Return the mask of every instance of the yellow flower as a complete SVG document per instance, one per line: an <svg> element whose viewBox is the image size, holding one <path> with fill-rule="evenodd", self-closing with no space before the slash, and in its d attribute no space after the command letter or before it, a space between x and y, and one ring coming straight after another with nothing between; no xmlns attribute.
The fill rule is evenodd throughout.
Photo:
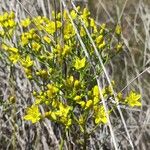
<svg viewBox="0 0 150 150"><path fill-rule="evenodd" d="M83 101L78 101L80 102L76 102L83 108L85 107L85 102Z"/></svg>
<svg viewBox="0 0 150 150"><path fill-rule="evenodd" d="M55 95L59 90L58 88L51 84L49 84L47 85L48 89L47 92L47 96L50 98L54 97Z"/></svg>
<svg viewBox="0 0 150 150"><path fill-rule="evenodd" d="M48 74L47 70L42 69L42 70L37 71L36 74L38 76L43 77L41 78L45 78L49 75Z"/></svg>
<svg viewBox="0 0 150 150"><path fill-rule="evenodd" d="M85 124L84 123L84 119L82 115L79 117L79 119L78 123L81 125Z"/></svg>
<svg viewBox="0 0 150 150"><path fill-rule="evenodd" d="M68 118L70 119L67 119L67 123L65 123L66 129L68 129L71 125L72 123L72 119Z"/></svg>
<svg viewBox="0 0 150 150"><path fill-rule="evenodd" d="M139 102L140 97L141 99L141 95L136 93L132 91L131 91L127 97L126 96L125 103L126 101L128 105L132 107L137 106L141 106L142 105L141 102Z"/></svg>
<svg viewBox="0 0 150 150"><path fill-rule="evenodd" d="M85 108L86 109L90 108L92 106L93 102L92 100L88 100L86 103Z"/></svg>
<svg viewBox="0 0 150 150"><path fill-rule="evenodd" d="M66 21L68 18L67 12L66 9L63 11L63 16Z"/></svg>
<svg viewBox="0 0 150 150"><path fill-rule="evenodd" d="M56 113L56 115L60 116L58 117L66 118L66 120L70 111L71 109L72 111L72 107L68 106L69 105L64 105L64 104L60 102L59 105L59 109ZM63 120L62 119L62 121L63 121Z"/></svg>
<svg viewBox="0 0 150 150"><path fill-rule="evenodd" d="M54 34L54 33L56 30L55 22L54 21L50 21L45 27L46 32L50 34Z"/></svg>
<svg viewBox="0 0 150 150"><path fill-rule="evenodd" d="M9 26L8 20L7 22L6 20L3 24L3 27L6 28Z"/></svg>
<svg viewBox="0 0 150 150"><path fill-rule="evenodd" d="M121 34L121 26L119 25L117 25L115 31L116 34L119 35Z"/></svg>
<svg viewBox="0 0 150 150"><path fill-rule="evenodd" d="M8 22L9 27L13 27L17 24L16 23L13 19L9 19Z"/></svg>
<svg viewBox="0 0 150 150"><path fill-rule="evenodd" d="M14 96L10 96L8 99L10 103L15 103L16 101L16 97Z"/></svg>
<svg viewBox="0 0 150 150"><path fill-rule="evenodd" d="M39 105L42 101L41 99L36 99L34 103L35 105Z"/></svg>
<svg viewBox="0 0 150 150"><path fill-rule="evenodd" d="M98 44L102 42L103 40L103 35L99 35L96 39L96 43Z"/></svg>
<svg viewBox="0 0 150 150"><path fill-rule="evenodd" d="M18 49L14 47L10 47L3 43L2 45L2 49L3 49L10 52L17 53L18 53Z"/></svg>
<svg viewBox="0 0 150 150"><path fill-rule="evenodd" d="M15 17L15 13L12 11L10 12L8 17L10 18L8 19L14 19Z"/></svg>
<svg viewBox="0 0 150 150"><path fill-rule="evenodd" d="M61 27L62 25L63 24L59 21L56 21L57 29Z"/></svg>
<svg viewBox="0 0 150 150"><path fill-rule="evenodd" d="M106 28L106 24L104 23L101 25L100 34L104 34L105 28Z"/></svg>
<svg viewBox="0 0 150 150"><path fill-rule="evenodd" d="M100 49L104 48L106 44L104 40L98 47Z"/></svg>
<svg viewBox="0 0 150 150"><path fill-rule="evenodd" d="M39 51L41 47L41 45L40 44L36 42L32 42L32 44L31 44L34 51L39 52Z"/></svg>
<svg viewBox="0 0 150 150"><path fill-rule="evenodd" d="M52 102L52 106L53 108L57 108L59 106L59 102L57 100L53 100Z"/></svg>
<svg viewBox="0 0 150 150"><path fill-rule="evenodd" d="M83 12L81 16L81 17L83 20L87 20L88 16L89 18L90 13L88 9L86 7L85 9L84 7Z"/></svg>
<svg viewBox="0 0 150 150"><path fill-rule="evenodd" d="M100 98L96 96L93 98L94 104L95 106L100 100Z"/></svg>
<svg viewBox="0 0 150 150"><path fill-rule="evenodd" d="M91 27L95 27L95 22L93 18L90 18L90 25Z"/></svg>
<svg viewBox="0 0 150 150"><path fill-rule="evenodd" d="M107 119L105 111L103 106L95 106L94 110L95 112L95 123L97 124L101 123L106 124L108 120Z"/></svg>
<svg viewBox="0 0 150 150"><path fill-rule="evenodd" d="M116 46L117 51L120 51L121 50L123 45L120 43L119 42Z"/></svg>
<svg viewBox="0 0 150 150"><path fill-rule="evenodd" d="M71 48L67 45L65 45L63 49L62 56L64 56L68 54L70 52Z"/></svg>
<svg viewBox="0 0 150 150"><path fill-rule="evenodd" d="M79 80L75 80L74 83L74 87L77 88L79 87L80 83L80 81Z"/></svg>
<svg viewBox="0 0 150 150"><path fill-rule="evenodd" d="M67 87L68 86L73 86L74 81L74 77L73 76L69 76L66 80Z"/></svg>
<svg viewBox="0 0 150 150"><path fill-rule="evenodd" d="M21 36L21 44L24 46L28 44L29 42L29 40L26 34L24 32Z"/></svg>
<svg viewBox="0 0 150 150"><path fill-rule="evenodd" d="M6 21L7 20L9 15L8 12L5 12L3 15L3 21Z"/></svg>
<svg viewBox="0 0 150 150"><path fill-rule="evenodd" d="M70 13L71 16L73 20L77 18L77 12L76 14L75 10L72 10Z"/></svg>
<svg viewBox="0 0 150 150"><path fill-rule="evenodd" d="M4 37L5 32L2 30L0 32L0 37Z"/></svg>
<svg viewBox="0 0 150 150"><path fill-rule="evenodd" d="M10 54L9 58L10 60L13 64L17 63L20 58L20 55L18 54L12 54L14 53Z"/></svg>
<svg viewBox="0 0 150 150"><path fill-rule="evenodd" d="M24 60L21 60L21 62L22 66L28 68L32 67L34 63L31 59L29 55L28 54Z"/></svg>
<svg viewBox="0 0 150 150"><path fill-rule="evenodd" d="M81 26L80 33L81 37L85 36L86 34L85 29L82 27Z"/></svg>
<svg viewBox="0 0 150 150"><path fill-rule="evenodd" d="M35 33L32 35L32 39L39 42L41 40L39 35Z"/></svg>
<svg viewBox="0 0 150 150"><path fill-rule="evenodd" d="M30 122L34 123L38 122L41 118L41 113L40 113L37 105L32 105L30 109L29 107L27 110L27 115L24 116L24 119L27 120L32 121Z"/></svg>
<svg viewBox="0 0 150 150"><path fill-rule="evenodd" d="M18 49L14 47L9 47L9 49L8 50L12 52L17 53L18 51Z"/></svg>
<svg viewBox="0 0 150 150"><path fill-rule="evenodd" d="M76 58L74 66L76 70L78 70L85 67L86 59L85 57L81 59L77 58Z"/></svg>
<svg viewBox="0 0 150 150"><path fill-rule="evenodd" d="M5 44L3 42L2 47L2 49L6 50L6 51L10 48Z"/></svg>
<svg viewBox="0 0 150 150"><path fill-rule="evenodd" d="M64 38L68 40L68 39L72 38L75 34L75 31L72 25L72 24L67 22L64 26Z"/></svg>
<svg viewBox="0 0 150 150"><path fill-rule="evenodd" d="M47 36L45 36L43 37L44 41L46 41L49 45L51 43L51 39Z"/></svg>
<svg viewBox="0 0 150 150"><path fill-rule="evenodd" d="M31 22L30 18L25 18L27 19L21 20L21 25L26 28L27 27L31 24Z"/></svg>
<svg viewBox="0 0 150 150"><path fill-rule="evenodd" d="M51 112L51 118L55 121L57 118L55 112Z"/></svg>
<svg viewBox="0 0 150 150"><path fill-rule="evenodd" d="M117 100L120 102L124 103L125 101L121 92L120 91L117 95Z"/></svg>
<svg viewBox="0 0 150 150"><path fill-rule="evenodd" d="M24 68L24 70L28 79L32 79L33 78L32 75L32 70L29 68Z"/></svg>
<svg viewBox="0 0 150 150"><path fill-rule="evenodd" d="M99 89L97 85L96 84L93 88L93 96L98 97L99 95Z"/></svg>
<svg viewBox="0 0 150 150"><path fill-rule="evenodd" d="M75 96L73 100L78 101L82 100L81 99L81 96L77 95L78 96Z"/></svg>

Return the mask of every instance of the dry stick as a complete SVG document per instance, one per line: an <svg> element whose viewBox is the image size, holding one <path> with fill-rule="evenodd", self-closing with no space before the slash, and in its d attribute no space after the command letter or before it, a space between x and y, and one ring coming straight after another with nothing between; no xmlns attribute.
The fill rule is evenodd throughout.
<svg viewBox="0 0 150 150"><path fill-rule="evenodd" d="M127 65L128 67L127 62L127 61L126 57L124 57L125 69L126 82L126 86L127 85L129 81L129 76L128 69ZM127 90L128 90L128 89L127 88Z"/></svg>
<svg viewBox="0 0 150 150"><path fill-rule="evenodd" d="M126 0L124 4L121 12L119 17L118 21L119 23L123 15L124 10L126 6L128 0Z"/></svg>
<svg viewBox="0 0 150 150"><path fill-rule="evenodd" d="M107 120L108 118L108 123L110 130L110 131L112 138L115 149L116 150L118 150L117 145L117 144L113 130L110 120L108 112L108 109L103 96L101 90L102 92L102 89L100 85L100 81L98 75L97 77L95 69L90 59L90 57L83 42L77 29L69 13L69 11L64 1L65 0L61 0L61 1L63 5L65 9L66 7L66 9L68 16L69 17L75 31L77 35L77 37L80 43L87 58L90 63L93 70L95 74L96 78L100 93L100 96L102 100L103 104L106 114ZM72 2L73 6L74 6L74 5Z"/></svg>
<svg viewBox="0 0 150 150"><path fill-rule="evenodd" d="M136 20L138 20L138 16L140 9L141 4L141 0L139 2L139 3L138 7L134 9L136 9L135 17L134 15L133 27L134 35L137 42L137 35L135 34L136 32L136 28L137 24L136 26ZM141 17L141 19L142 19L142 18ZM144 23L144 22L143 21L143 23Z"/></svg>
<svg viewBox="0 0 150 150"><path fill-rule="evenodd" d="M48 11L48 15L51 21L52 17L52 14L51 5L49 1L50 0L47 0Z"/></svg>
<svg viewBox="0 0 150 150"><path fill-rule="evenodd" d="M120 92L123 92L131 83L132 85L132 81L133 82L143 74L149 70L150 70L150 67L147 68L139 74L128 83Z"/></svg>
<svg viewBox="0 0 150 150"><path fill-rule="evenodd" d="M114 23L114 19L112 18L110 14L107 10L107 9L104 5L102 1L103 0L98 0L98 4L100 4L103 8L110 19L112 23ZM99 8L98 7L98 9L99 9Z"/></svg>
<svg viewBox="0 0 150 150"><path fill-rule="evenodd" d="M39 6L41 3L42 12L43 10L43 14L46 18L47 14L44 4L44 0L39 0Z"/></svg>
<svg viewBox="0 0 150 150"><path fill-rule="evenodd" d="M150 12L147 11L149 11L148 7L147 9L143 3L140 5L139 4L139 9L141 20L142 18L145 34L145 44L144 53L143 66L145 66L146 62L146 55L148 55L148 48L150 51L150 42L149 44L150 38L150 32L149 34L150 27L150 23L149 18Z"/></svg>
<svg viewBox="0 0 150 150"><path fill-rule="evenodd" d="M115 93L113 88L108 74L101 58L101 56L100 56L95 44L89 32L81 18L80 18L84 27L91 42L93 46L95 52L98 58L103 70L106 77L106 79L107 79L111 89L113 92L114 98L116 94ZM133 150L134 150L134 148L130 135L128 130L127 127L126 123L121 110L117 99L115 97L117 108L118 110L122 121L127 135L128 137L129 142ZM72 1L72 4L74 8L74 10L75 8L77 12L77 10L75 6Z"/></svg>

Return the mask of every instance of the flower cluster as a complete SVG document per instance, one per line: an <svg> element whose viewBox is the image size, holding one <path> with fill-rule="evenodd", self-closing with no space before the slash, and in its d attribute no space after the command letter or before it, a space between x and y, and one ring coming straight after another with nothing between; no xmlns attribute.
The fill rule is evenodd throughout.
<svg viewBox="0 0 150 150"><path fill-rule="evenodd" d="M100 124L105 124L108 122L106 113L101 101L100 92L109 104L108 98L114 96L112 91L110 85L104 87L101 92L96 84L96 78L91 66L86 57L78 39L76 32L67 14L66 9L63 12L55 14L54 11L51 21L48 17L39 16L32 18L29 17L22 20L18 23L15 22L15 16L13 12L7 13L0 15L0 37L2 41L1 57L11 66L19 65L22 69L28 80L34 82L40 87L40 91L35 91L32 93L35 100L31 107L27 109L24 119L35 123L45 118L49 118L52 121L61 124L67 129L73 129L72 126L77 126L82 132L86 133L86 126L90 120L95 125L94 128ZM102 72L102 67L97 63L98 59L95 53L90 40L86 32L85 27L90 33L95 43L99 53L105 65L111 58L118 54L121 50L123 45L121 41L120 42L121 28L118 24L114 30L117 40L110 45L110 42L112 38L111 30L107 29L106 23L98 26L94 20L90 15L90 12L86 8L82 11L78 6L77 11L73 10L70 11L70 15L78 29L81 39L84 43L94 66L100 76ZM137 106L141 106L140 100L140 95L132 92L124 99L120 93L117 97L121 105L122 104L126 104L132 107ZM44 113L41 112L39 108L41 104L45 109ZM14 42L13 34L16 33L16 45ZM85 26L82 25L82 21L84 22ZM108 113L111 115L111 109ZM20 31L20 26L22 30Z"/></svg>

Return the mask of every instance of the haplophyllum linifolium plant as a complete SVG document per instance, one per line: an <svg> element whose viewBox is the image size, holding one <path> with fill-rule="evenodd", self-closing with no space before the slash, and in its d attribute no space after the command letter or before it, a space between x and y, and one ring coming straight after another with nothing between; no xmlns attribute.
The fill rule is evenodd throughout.
<svg viewBox="0 0 150 150"><path fill-rule="evenodd" d="M89 138L96 130L100 125L104 125L108 122L104 108L101 101L99 88L98 88L94 72L83 51L74 29L65 9L63 12L53 13L52 21L48 17L38 16L33 18L27 17L19 22L23 29L23 33L18 32L19 28L17 23L15 21L15 17L14 12L6 12L0 15L0 37L2 41L1 59L7 62L11 67L15 67L16 64L23 68L26 78L31 82L35 82L40 87L40 91L33 90L33 95L35 100L33 104L27 108L24 119L33 123L41 122L44 118L48 118L53 122L59 124L62 130L61 131L64 136L59 148L62 149L64 141L68 142L65 135L69 133L73 138L73 142L80 147L85 149ZM83 20L95 43L104 64L107 64L116 55L121 52L123 44L120 37L121 31L121 26L117 24L114 29L106 29L106 24L102 24L97 26L88 9L86 7L82 10L77 6L78 13L74 10L70 10L70 14L77 28L81 38L84 43L98 75L103 73L102 67L99 64L93 63L98 61L86 32L80 21L79 16ZM117 98L120 105L127 105L131 107L141 106L141 102L139 100L141 95L132 90L125 98L122 93L118 93ZM108 105L111 105L110 109L108 113L111 115L112 109L116 108L115 104L110 104L109 98L113 96L113 92L110 87L110 84L102 89L102 93ZM111 32L115 32L117 39L113 44L113 47L109 46L112 36ZM42 105L46 112L41 113L39 106ZM17 43L13 43L14 32L16 35ZM10 99L14 99L14 96L10 94ZM115 87L114 80L111 84Z"/></svg>

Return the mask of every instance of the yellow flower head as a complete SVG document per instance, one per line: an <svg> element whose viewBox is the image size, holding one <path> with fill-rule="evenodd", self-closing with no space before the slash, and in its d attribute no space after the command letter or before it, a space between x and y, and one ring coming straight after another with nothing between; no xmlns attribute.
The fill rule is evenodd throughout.
<svg viewBox="0 0 150 150"><path fill-rule="evenodd" d="M47 85L48 89L47 92L47 96L50 98L54 97L59 90L57 87L51 84L49 84Z"/></svg>
<svg viewBox="0 0 150 150"><path fill-rule="evenodd" d="M90 18L90 26L94 28L95 26L96 28L95 20L92 18Z"/></svg>
<svg viewBox="0 0 150 150"><path fill-rule="evenodd" d="M141 102L139 102L140 97L141 99L141 95L136 93L132 91L131 91L127 97L126 96L125 103L126 101L128 105L132 107L137 106L141 106L142 105Z"/></svg>
<svg viewBox="0 0 150 150"><path fill-rule="evenodd" d="M74 83L74 87L77 88L80 86L80 81L79 80L75 80Z"/></svg>
<svg viewBox="0 0 150 150"><path fill-rule="evenodd" d="M94 110L95 108L94 112L95 110L95 123L97 124L101 123L106 124L108 122L105 111L103 106L95 106Z"/></svg>
<svg viewBox="0 0 150 150"><path fill-rule="evenodd" d="M26 28L27 27L31 24L31 22L30 18L26 18L28 19L21 20L21 25Z"/></svg>
<svg viewBox="0 0 150 150"><path fill-rule="evenodd" d="M32 105L30 109L29 107L27 110L27 115L24 116L24 119L27 120L32 121L30 122L34 123L38 122L41 118L41 113L40 113L37 105Z"/></svg>
<svg viewBox="0 0 150 150"><path fill-rule="evenodd" d="M122 46L124 46L120 43L119 42L116 46L116 50L118 51L122 50Z"/></svg>
<svg viewBox="0 0 150 150"><path fill-rule="evenodd" d="M10 12L8 17L10 18L8 19L14 19L15 17L15 13L12 11Z"/></svg>
<svg viewBox="0 0 150 150"><path fill-rule="evenodd" d="M99 89L97 85L96 84L93 88L93 96L98 97L100 93L99 94Z"/></svg>
<svg viewBox="0 0 150 150"><path fill-rule="evenodd" d="M25 59L21 60L21 62L22 66L28 68L32 67L34 63L31 59L29 55L27 55Z"/></svg>
<svg viewBox="0 0 150 150"><path fill-rule="evenodd" d="M13 19L9 19L8 22L9 27L11 27L11 28L15 26L16 24L16 23Z"/></svg>
<svg viewBox="0 0 150 150"><path fill-rule="evenodd" d="M76 70L78 70L85 67L86 59L85 57L81 59L80 58L76 58L74 66Z"/></svg>
<svg viewBox="0 0 150 150"><path fill-rule="evenodd" d="M64 56L68 54L71 50L71 48L67 45L65 45L63 49L62 55Z"/></svg>
<svg viewBox="0 0 150 150"><path fill-rule="evenodd" d="M76 14L75 10L72 10L70 13L71 16L73 20L77 18L77 12Z"/></svg>
<svg viewBox="0 0 150 150"><path fill-rule="evenodd" d="M115 31L116 34L119 35L121 34L121 26L119 25L117 25Z"/></svg>
<svg viewBox="0 0 150 150"><path fill-rule="evenodd" d="M10 61L14 64L17 63L20 58L20 55L18 54L14 54L12 53L9 57Z"/></svg>
<svg viewBox="0 0 150 150"><path fill-rule="evenodd" d="M99 35L96 39L96 43L99 44L103 41L103 35Z"/></svg>
<svg viewBox="0 0 150 150"><path fill-rule="evenodd" d="M78 96L75 96L73 100L76 101L80 101L81 100L81 96L77 95Z"/></svg>
<svg viewBox="0 0 150 150"><path fill-rule="evenodd" d="M90 13L88 9L86 8L83 9L83 14L80 16L84 19L87 19L89 17Z"/></svg>
<svg viewBox="0 0 150 150"><path fill-rule="evenodd" d="M54 34L54 33L56 30L55 22L54 21L50 21L47 25L46 23L45 29L48 34Z"/></svg>
<svg viewBox="0 0 150 150"><path fill-rule="evenodd" d="M85 108L86 109L90 108L92 106L93 102L92 100L88 100L86 103Z"/></svg>
<svg viewBox="0 0 150 150"><path fill-rule="evenodd" d="M32 42L32 47L34 51L39 52L39 51L41 47L41 45L40 44L36 42Z"/></svg>
<svg viewBox="0 0 150 150"><path fill-rule="evenodd" d="M64 26L64 38L67 40L73 37L76 33L72 25L72 24L67 22Z"/></svg>
<svg viewBox="0 0 150 150"><path fill-rule="evenodd" d="M104 41L97 47L100 49L104 48L106 45L105 41Z"/></svg>
<svg viewBox="0 0 150 150"><path fill-rule="evenodd" d="M81 101L77 102L82 108L84 108L86 103L84 101Z"/></svg>
<svg viewBox="0 0 150 150"><path fill-rule="evenodd" d="M82 27L81 26L80 33L81 38L82 37L86 35L86 32L84 28Z"/></svg>
<svg viewBox="0 0 150 150"><path fill-rule="evenodd" d="M66 80L67 87L68 86L73 86L74 81L74 77L73 76L69 76Z"/></svg>

